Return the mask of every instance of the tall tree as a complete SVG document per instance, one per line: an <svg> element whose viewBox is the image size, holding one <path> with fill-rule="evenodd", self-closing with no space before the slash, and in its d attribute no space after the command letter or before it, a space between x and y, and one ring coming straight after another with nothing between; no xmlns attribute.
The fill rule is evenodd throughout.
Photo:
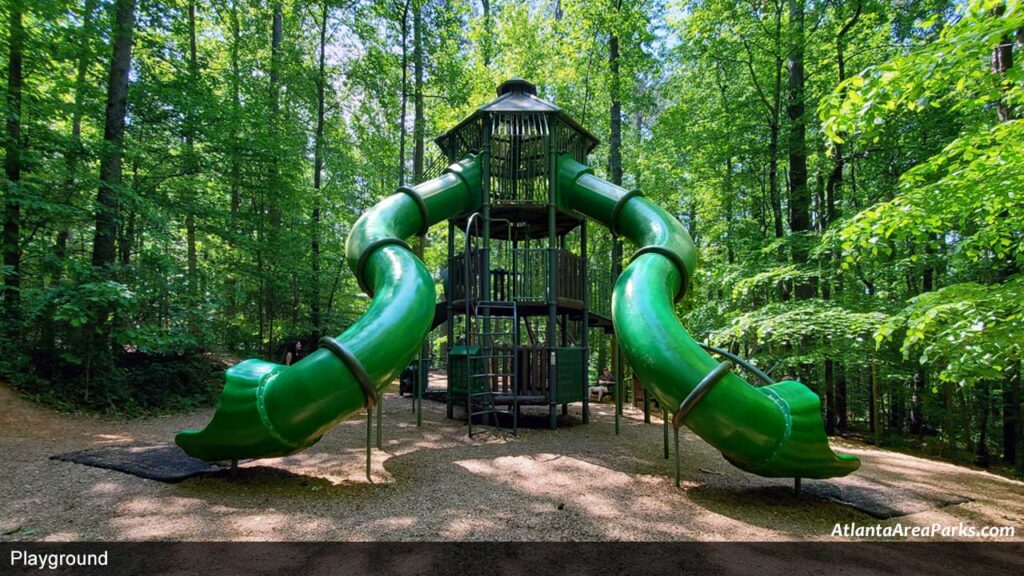
<svg viewBox="0 0 1024 576"><path fill-rule="evenodd" d="M281 207L278 199L280 170L278 153L273 153L270 159L269 174L259 212L258 264L261 286L261 308L266 311L262 316L265 322L261 322L260 339L266 343L266 355L270 356L273 352L275 339L274 327L276 318L277 302L276 278L268 278L268 269L273 270L275 262L274 257L268 258L272 265L268 266L267 252L276 250L281 218ZM283 12L282 3L278 1L273 4L271 38L271 54L269 80L270 118L270 142L275 148L279 148L278 143L279 136L281 84L280 78L282 63Z"/></svg>
<svg viewBox="0 0 1024 576"><path fill-rule="evenodd" d="M92 265L98 269L113 264L116 256L115 244L120 207L120 189L122 178L123 141L124 137L128 90L134 35L136 0L116 0L114 7L114 19L112 29L113 47L109 70L104 131L104 147L101 155L99 191L97 195L96 220L92 254Z"/></svg>
<svg viewBox="0 0 1024 576"><path fill-rule="evenodd" d="M326 67L327 23L330 8L328 0L323 0L320 7L318 54L318 65L316 81L317 99L317 118L314 139L314 168L313 205L311 221L311 250L312 290L310 306L310 316L314 338L320 338L322 324L320 304L321 296L320 281L320 230L322 195L322 181L324 164L325 132L325 99L327 79Z"/></svg>
<svg viewBox="0 0 1024 576"><path fill-rule="evenodd" d="M811 197L808 185L808 178L805 119L804 28L805 0L789 0L789 44L787 94L787 114L789 122L788 151L790 198L790 230L797 234L811 231L810 210ZM805 239L799 238L794 242L792 251L794 262L805 263L808 255L808 244ZM796 288L797 298L808 298L813 295L813 285L808 282L799 282Z"/></svg>
<svg viewBox="0 0 1024 576"><path fill-rule="evenodd" d="M6 94L7 108L5 143L5 164L3 246L3 264L7 269L4 276L4 318L8 337L15 338L20 334L21 320L20 306L21 262L21 193L20 188L22 159L21 113L23 78L23 62L25 33L23 25L23 0L13 0L9 7L8 81Z"/></svg>
<svg viewBox="0 0 1024 576"><path fill-rule="evenodd" d="M609 109L610 117L610 130L608 160L609 175L612 183L621 185L623 175L621 150L622 146L621 71L621 61L618 31L613 28L609 38L610 105ZM621 13L622 0L615 0L615 14Z"/></svg>
<svg viewBox="0 0 1024 576"><path fill-rule="evenodd" d="M238 0L231 0L230 7L230 29L231 41L230 48L231 86L231 115L230 176L230 208L233 219L237 217L241 202L241 176L240 137L238 123L241 118L241 87L240 52L241 36L238 8Z"/></svg>
<svg viewBox="0 0 1024 576"><path fill-rule="evenodd" d="M425 146L424 142L425 136L425 121L423 105L424 63L423 28L424 24L422 2L414 0L413 10L414 78L414 127L413 178L416 183L420 182L423 178Z"/></svg>
<svg viewBox="0 0 1024 576"><path fill-rule="evenodd" d="M194 204L197 194L197 186L196 181L200 174L200 168L195 146L198 123L197 105L189 105L186 115L185 137L186 147L186 166L185 170L188 180L188 189L186 211L186 245L189 298L192 302L194 311L199 298L198 274L196 210ZM196 94L196 88L200 85L199 68L197 53L196 20L196 4L194 0L190 0L187 7L188 31L188 85L192 93ZM195 322L190 320L190 331L195 331ZM197 99L189 99L190 104L198 104ZM195 317L190 313L190 319Z"/></svg>
<svg viewBox="0 0 1024 576"><path fill-rule="evenodd" d="M65 196L69 203L76 192L79 163L84 152L81 135L88 71L92 58L90 35L94 33L92 26L94 16L97 6L97 0L86 0L83 6L81 17L82 24L80 30L79 37L71 121L71 138L65 153L66 173L64 181ZM67 221L63 220L57 231L54 247L54 255L62 264L65 258L70 231ZM56 268L55 280L63 270L62 265Z"/></svg>
<svg viewBox="0 0 1024 576"><path fill-rule="evenodd" d="M783 44L783 0L771 0L754 9L753 17L756 21L757 26L756 30L763 33L767 38L757 39L745 34L740 37L746 57L744 61L755 92L764 109L764 113L769 133L767 168L769 200L773 217L773 230L776 238L782 238L784 229L779 178L779 158L782 106L782 74L784 53ZM758 52L764 52L769 65L770 84L766 85L760 76Z"/></svg>
<svg viewBox="0 0 1024 576"><path fill-rule="evenodd" d="M399 14L400 22L401 64L401 109L399 127L400 132L399 139L398 186L405 185L406 164L407 118L408 96L408 16L412 0L404 0L401 4L401 9Z"/></svg>

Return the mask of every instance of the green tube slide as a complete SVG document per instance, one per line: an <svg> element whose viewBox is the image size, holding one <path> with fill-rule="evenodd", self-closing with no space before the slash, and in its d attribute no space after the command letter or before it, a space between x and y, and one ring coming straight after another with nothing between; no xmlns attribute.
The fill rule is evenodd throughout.
<svg viewBox="0 0 1024 576"><path fill-rule="evenodd" d="M424 232L433 224L472 210L479 204L481 175L478 158L472 156L448 168L442 176L410 188L403 187L365 213L356 223L346 245L346 260L364 290L373 297L365 314L338 338L325 338L323 347L290 367L257 359L246 360L228 370L220 402L210 423L203 429L178 432L175 442L191 456L210 461L272 457L294 453L315 444L325 432L353 413L373 405L379 392L390 383L415 355L433 320L436 294L431 276L402 239Z"/></svg>
<svg viewBox="0 0 1024 576"><path fill-rule="evenodd" d="M614 287L612 305L613 323L624 353L635 372L662 405L673 411L718 364L687 334L676 315L673 303L684 295L696 266L696 249L688 233L675 218L634 191L628 191L594 176L589 169L566 155L558 159L558 190L563 205L599 222L639 247ZM722 453L729 462L748 472L769 477L827 478L845 476L860 467L856 456L835 454L830 448L821 417L819 397L800 382L785 381L756 389L731 371L713 386L685 417L684 424Z"/></svg>

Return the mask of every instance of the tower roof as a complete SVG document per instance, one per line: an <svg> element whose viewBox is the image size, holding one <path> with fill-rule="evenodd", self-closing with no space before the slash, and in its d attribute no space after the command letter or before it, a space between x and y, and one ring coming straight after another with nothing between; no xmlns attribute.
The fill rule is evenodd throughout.
<svg viewBox="0 0 1024 576"><path fill-rule="evenodd" d="M586 142L586 152L588 153L599 144L599 140L565 113L561 108L536 96L536 86L528 81L520 78L511 78L497 87L497 98L481 106L472 114L447 131L435 138L435 142L444 152L448 150L446 144L466 128L473 126L483 116L496 113L529 113L551 115L556 117L582 136Z"/></svg>

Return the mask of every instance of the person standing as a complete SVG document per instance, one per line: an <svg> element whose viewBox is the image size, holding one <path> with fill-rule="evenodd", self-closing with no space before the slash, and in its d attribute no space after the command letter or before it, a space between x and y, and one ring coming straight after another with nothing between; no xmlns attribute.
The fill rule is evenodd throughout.
<svg viewBox="0 0 1024 576"><path fill-rule="evenodd" d="M301 340L297 340L289 347L285 357L285 365L289 366L301 360L305 355Z"/></svg>

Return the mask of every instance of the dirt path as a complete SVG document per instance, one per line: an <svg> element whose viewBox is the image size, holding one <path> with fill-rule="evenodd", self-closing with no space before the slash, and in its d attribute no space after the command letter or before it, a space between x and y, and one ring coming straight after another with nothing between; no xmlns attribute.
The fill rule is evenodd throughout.
<svg viewBox="0 0 1024 576"><path fill-rule="evenodd" d="M363 421L358 418L344 422L310 450L290 457L243 464L238 479L216 475L168 485L115 472L47 459L53 454L122 442L170 442L178 429L204 426L211 411L132 421L118 421L58 414L23 400L5 386L0 386L0 532L3 540L810 540L830 540L835 523L926 525L1016 526L1016 540L1024 541L1024 484L987 473L846 442L838 446L863 458L859 479L898 490L947 492L968 497L970 501L880 522L860 511L806 494L794 498L788 480L758 478L733 469L715 450L688 432L683 434L683 490L673 487L671 462L662 458L661 427L643 424L641 413L627 409L621 436L614 436L612 406L594 405L595 423L552 431L525 429L517 439L486 434L469 441L461 422L446 420L442 403L425 402L423 428L416 428L409 401L389 393L384 400L384 450L374 452L372 485L363 478Z"/></svg>

